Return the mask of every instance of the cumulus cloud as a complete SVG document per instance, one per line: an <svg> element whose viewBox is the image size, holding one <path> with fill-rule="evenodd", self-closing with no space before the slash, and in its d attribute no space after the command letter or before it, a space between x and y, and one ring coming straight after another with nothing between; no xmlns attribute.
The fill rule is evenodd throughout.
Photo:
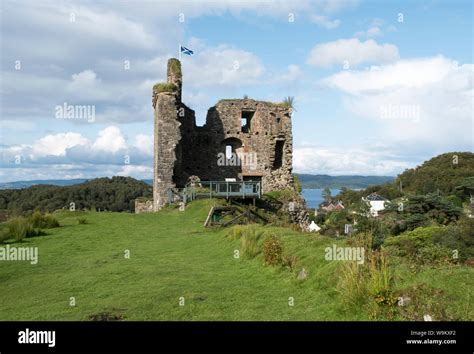
<svg viewBox="0 0 474 354"><path fill-rule="evenodd" d="M287 71L280 76L276 78L276 81L287 82L292 82L300 79L303 77L303 73L299 66L294 64L290 64L287 68Z"/></svg>
<svg viewBox="0 0 474 354"><path fill-rule="evenodd" d="M391 64L374 66L367 70L353 71L342 71L323 80L323 84L345 93L345 103L349 110L358 116L371 119L381 126L380 136L394 141L409 140L416 144L421 143L446 149L462 146L468 150L472 145L472 110L474 73L472 64L462 64L441 56L436 57L401 60Z"/></svg>
<svg viewBox="0 0 474 354"><path fill-rule="evenodd" d="M141 152L146 155L148 155L152 156L153 154L153 147L154 143L153 139L153 135L138 134L135 138L135 142L134 146Z"/></svg>
<svg viewBox="0 0 474 354"><path fill-rule="evenodd" d="M316 45L310 52L307 62L308 64L319 67L330 67L334 65L342 66L347 61L349 67L354 67L364 63L382 63L396 61L399 57L398 49L395 45L389 44L378 44L373 40L369 40L362 42L359 39L353 38L351 39L340 39L336 41L323 43Z"/></svg>
<svg viewBox="0 0 474 354"><path fill-rule="evenodd" d="M114 153L122 149L126 149L126 144L125 139L121 132L119 128L115 126L110 126L99 132L99 136L98 137L92 146L92 149L111 152Z"/></svg>
<svg viewBox="0 0 474 354"><path fill-rule="evenodd" d="M33 145L30 157L34 159L47 156L65 156L67 149L76 146L83 146L88 144L88 140L78 133L67 132L69 133L63 133L48 135L40 139Z"/></svg>
<svg viewBox="0 0 474 354"><path fill-rule="evenodd" d="M312 173L338 175L368 175L391 176L397 175L400 171L413 166L401 157L385 151L379 147L375 149L372 147L327 147L311 145L305 146L295 147L293 157L294 170L298 173Z"/></svg>
<svg viewBox="0 0 474 354"><path fill-rule="evenodd" d="M97 76L95 72L91 70L85 70L81 72L76 74L72 74L72 79L71 86L75 89L84 89L96 84L101 80L97 80Z"/></svg>
<svg viewBox="0 0 474 354"><path fill-rule="evenodd" d="M250 52L224 45L213 48L206 48L192 58L194 60L183 60L183 69L186 73L186 81L188 85L201 87L206 86L220 85L227 86L236 86L253 84L257 83L259 78L261 78L265 70L262 62L257 56Z"/></svg>
<svg viewBox="0 0 474 354"><path fill-rule="evenodd" d="M49 134L39 139L32 144L5 146L2 150L3 159L1 164L3 168L10 168L14 167L27 168L32 165L43 166L41 167L56 165L67 166L74 168L93 165L139 165L145 163L152 164L153 148L152 136L141 134L136 135L130 144L127 139L117 126L109 126L99 131L95 140L90 140L78 133L73 132ZM19 164L14 160L20 160Z"/></svg>

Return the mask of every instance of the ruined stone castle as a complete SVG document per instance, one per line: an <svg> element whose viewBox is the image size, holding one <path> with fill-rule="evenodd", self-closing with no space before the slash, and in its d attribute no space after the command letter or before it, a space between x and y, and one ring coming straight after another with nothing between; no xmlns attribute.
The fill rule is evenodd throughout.
<svg viewBox="0 0 474 354"><path fill-rule="evenodd" d="M207 111L206 123L202 126L196 126L195 112L184 104L181 99L183 82L180 61L173 58L168 61L167 72L167 83L154 85L152 102L154 110L154 155L153 210L158 212L168 201L168 189L182 188L188 183L191 176L197 176L202 181L221 181L232 179L239 181L261 181L262 192L289 188L293 188L292 165L292 133L291 108L284 104L267 102L250 99L223 99Z"/></svg>

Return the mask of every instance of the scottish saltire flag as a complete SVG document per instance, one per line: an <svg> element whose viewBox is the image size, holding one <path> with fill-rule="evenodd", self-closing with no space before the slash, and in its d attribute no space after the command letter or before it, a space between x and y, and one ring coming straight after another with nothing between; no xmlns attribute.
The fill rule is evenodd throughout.
<svg viewBox="0 0 474 354"><path fill-rule="evenodd" d="M181 53L192 56L194 55L194 52L191 50L183 46L180 46L180 49Z"/></svg>

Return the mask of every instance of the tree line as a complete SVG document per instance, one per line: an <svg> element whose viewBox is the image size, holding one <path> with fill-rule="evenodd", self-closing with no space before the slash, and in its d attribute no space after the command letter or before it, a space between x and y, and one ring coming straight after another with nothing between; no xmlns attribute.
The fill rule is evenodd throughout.
<svg viewBox="0 0 474 354"><path fill-rule="evenodd" d="M139 197L152 198L152 186L130 177L124 177L118 176L110 178L98 178L80 184L68 186L42 185L36 185L23 189L10 189L0 190L0 209L7 210L12 214L20 214L35 210L46 212L52 212L59 209L69 209L73 207L77 210L81 210L85 209L92 210L123 212L134 212L134 200Z"/></svg>

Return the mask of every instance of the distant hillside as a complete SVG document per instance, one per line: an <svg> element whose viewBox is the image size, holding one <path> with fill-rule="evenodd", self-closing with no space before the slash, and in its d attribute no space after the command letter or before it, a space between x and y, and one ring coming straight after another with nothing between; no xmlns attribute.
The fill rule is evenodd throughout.
<svg viewBox="0 0 474 354"><path fill-rule="evenodd" d="M26 188L30 187L34 185L51 185L62 186L73 185L83 183L90 179L53 179L51 180L39 180L23 181L19 181L0 183L0 189L17 189Z"/></svg>
<svg viewBox="0 0 474 354"><path fill-rule="evenodd" d="M0 190L5 189L21 189L30 187L36 185L44 185L65 186L74 185L84 183L93 180L93 178L88 179L61 179L41 180L19 181L0 183ZM153 179L145 179L141 180L147 184L152 185Z"/></svg>
<svg viewBox="0 0 474 354"><path fill-rule="evenodd" d="M371 193L376 192L386 198L393 199L409 194L425 195L431 193L438 193L442 196L456 196L462 201L468 201L470 195L474 195L474 154L470 152L451 152L436 156L414 168L406 170L390 182L370 186L349 198L347 191L338 197L347 201L351 201L360 200L360 197Z"/></svg>
<svg viewBox="0 0 474 354"><path fill-rule="evenodd" d="M53 211L58 209L69 208L73 202L76 209L96 209L114 211L134 211L134 200L139 197L152 197L152 187L144 182L128 177L120 177L116 176L111 178L98 178L82 183L68 186L46 185L36 185L23 189L8 189L0 190L0 209L5 209L17 212L24 212L33 210L37 208L42 210Z"/></svg>
<svg viewBox="0 0 474 354"><path fill-rule="evenodd" d="M297 174L300 178L303 188L307 189L334 188L340 189L341 187L345 187L353 189L358 189L365 188L371 185L377 185L393 181L395 177L383 176L335 176L323 175ZM27 188L36 185L52 185L63 186L79 184L86 182L91 179L84 179L56 180L42 180L20 181L0 183L0 189L16 189ZM152 186L152 179L144 179L142 181Z"/></svg>
<svg viewBox="0 0 474 354"><path fill-rule="evenodd" d="M362 189L372 185L378 185L394 181L395 178L390 176L361 176L355 175L353 176L349 175L337 176L321 175L301 174L297 174L301 182L302 188L306 189L335 188L339 189L343 187L354 189Z"/></svg>
<svg viewBox="0 0 474 354"><path fill-rule="evenodd" d="M474 177L474 153L470 152L451 152L443 154L437 156L412 169L408 169L398 176L396 180L396 185L402 184L403 192L407 192L419 194L433 193L439 191L444 194L454 194L456 187L466 182L466 178Z"/></svg>

